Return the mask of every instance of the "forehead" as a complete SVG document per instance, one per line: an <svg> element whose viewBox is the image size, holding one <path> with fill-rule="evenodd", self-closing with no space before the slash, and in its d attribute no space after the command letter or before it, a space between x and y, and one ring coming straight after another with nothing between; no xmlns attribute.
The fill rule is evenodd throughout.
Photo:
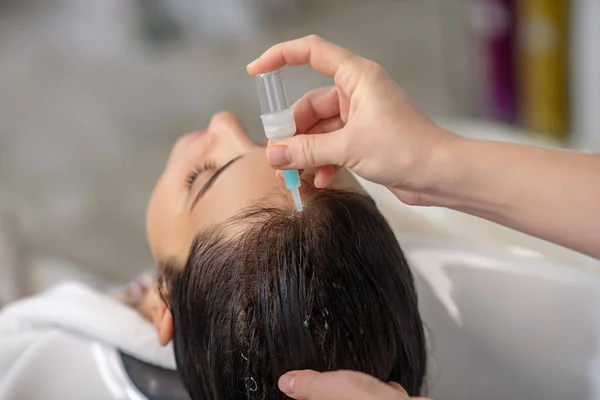
<svg viewBox="0 0 600 400"><path fill-rule="evenodd" d="M236 214L239 210L255 204L259 201L268 201L278 202L286 192L284 183L276 177L275 172L267 163L263 148L251 150L222 173L210 189L198 203L193 212L193 218L197 220L199 229L223 222Z"/></svg>

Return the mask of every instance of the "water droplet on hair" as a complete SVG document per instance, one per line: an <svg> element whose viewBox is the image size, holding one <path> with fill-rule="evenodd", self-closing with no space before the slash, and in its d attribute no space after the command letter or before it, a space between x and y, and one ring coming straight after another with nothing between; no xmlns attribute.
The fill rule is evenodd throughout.
<svg viewBox="0 0 600 400"><path fill-rule="evenodd" d="M304 328L308 329L309 327L309 322L310 316L309 318L308 314L303 322L303 324Z"/></svg>
<svg viewBox="0 0 600 400"><path fill-rule="evenodd" d="M325 321L324 327L326 331L327 330L329 329L329 326L327 322Z"/></svg>
<svg viewBox="0 0 600 400"><path fill-rule="evenodd" d="M364 333L363 329L361 328L363 327L359 327L359 331L360 335L363 335Z"/></svg>
<svg viewBox="0 0 600 400"><path fill-rule="evenodd" d="M250 377L245 379L245 385L248 390L252 392L254 392L258 390L258 385L254 378Z"/></svg>

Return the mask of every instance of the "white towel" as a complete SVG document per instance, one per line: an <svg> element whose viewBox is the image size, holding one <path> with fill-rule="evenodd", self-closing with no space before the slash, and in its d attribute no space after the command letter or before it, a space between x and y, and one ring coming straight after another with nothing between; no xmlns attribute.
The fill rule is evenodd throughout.
<svg viewBox="0 0 600 400"><path fill-rule="evenodd" d="M123 351L141 360L169 369L175 369L175 364L172 346L161 347L158 343L156 333L152 325L132 309L104 294L78 283L69 283L63 284L36 296L13 303L0 311L0 354L6 354L3 344L14 342L15 338L39 334L43 335L51 331L59 330L81 338L99 341Z"/></svg>

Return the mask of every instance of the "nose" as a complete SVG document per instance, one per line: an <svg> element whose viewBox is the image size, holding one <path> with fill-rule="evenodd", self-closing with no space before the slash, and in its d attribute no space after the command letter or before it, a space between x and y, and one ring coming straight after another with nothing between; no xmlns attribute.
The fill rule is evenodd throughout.
<svg viewBox="0 0 600 400"><path fill-rule="evenodd" d="M182 136L178 139L172 148L168 162L168 165L174 162L182 162L198 153L198 148L206 148L210 146L211 140L208 129L202 129Z"/></svg>
<svg viewBox="0 0 600 400"><path fill-rule="evenodd" d="M232 112L226 111L222 111L215 113L211 119L208 129L212 131L218 131L228 127L234 126L239 124L239 120Z"/></svg>
<svg viewBox="0 0 600 400"><path fill-rule="evenodd" d="M185 148L195 142L198 138L215 134L223 133L233 126L238 123L238 119L233 113L226 111L220 111L213 115L207 128L186 134L179 138L173 149L174 151L180 148Z"/></svg>

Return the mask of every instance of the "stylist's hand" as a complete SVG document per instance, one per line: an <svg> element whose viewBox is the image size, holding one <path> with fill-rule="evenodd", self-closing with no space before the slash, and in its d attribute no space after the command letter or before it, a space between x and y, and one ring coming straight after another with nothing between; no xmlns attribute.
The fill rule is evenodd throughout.
<svg viewBox="0 0 600 400"><path fill-rule="evenodd" d="M293 371L282 376L279 381L279 389L289 397L299 400L362 400L366 399L379 400L408 400L409 396L403 388L396 383L384 383L371 376L362 373L351 371L339 371L319 373L311 370Z"/></svg>
<svg viewBox="0 0 600 400"><path fill-rule="evenodd" d="M422 192L429 186L437 159L444 154L444 147L457 136L438 127L416 109L393 80L381 66L316 36L309 36L273 46L248 66L248 72L253 75L276 70L286 65L299 65L309 63L316 70L334 78L335 86L310 91L294 105L297 133L293 138L279 141L267 148L267 157L271 166L280 169L301 169L317 167L315 182L316 187L324 187L330 184L338 167L346 167L364 178L387 186L403 201L410 204L423 204Z"/></svg>

